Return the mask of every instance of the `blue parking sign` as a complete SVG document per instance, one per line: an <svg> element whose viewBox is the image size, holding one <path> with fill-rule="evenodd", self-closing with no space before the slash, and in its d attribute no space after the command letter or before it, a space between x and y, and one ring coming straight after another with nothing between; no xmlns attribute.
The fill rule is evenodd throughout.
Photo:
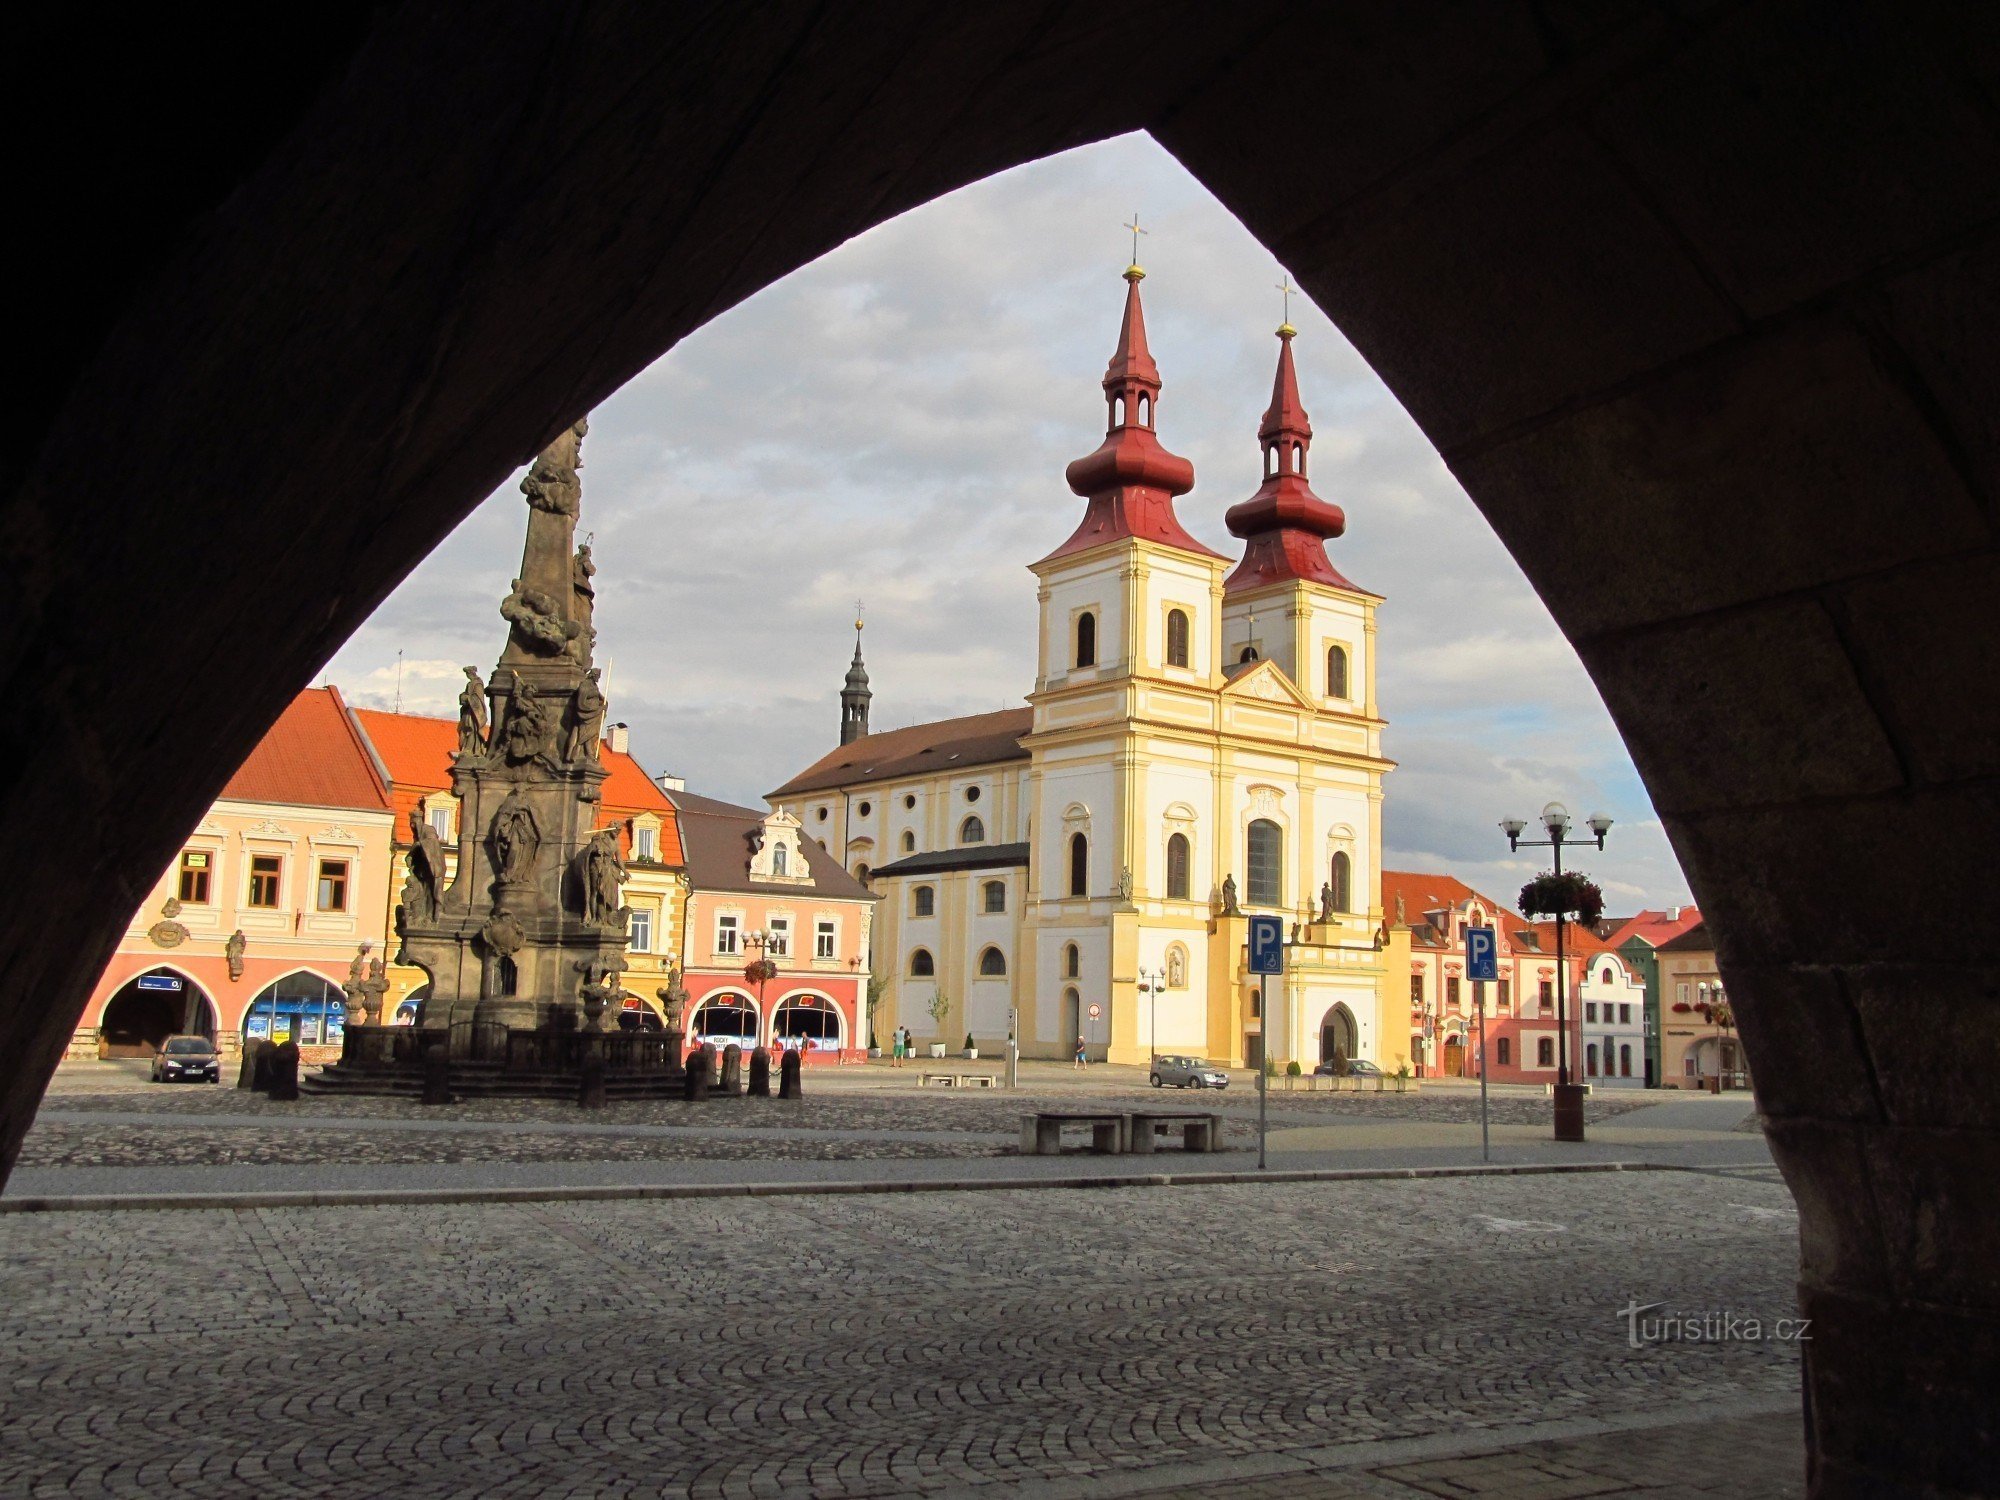
<svg viewBox="0 0 2000 1500"><path fill-rule="evenodd" d="M1494 927L1469 926L1465 929L1467 977L1473 981L1497 981L1499 977L1496 932Z"/></svg>
<svg viewBox="0 0 2000 1500"><path fill-rule="evenodd" d="M1249 972L1255 974L1273 975L1283 973L1284 939L1283 920L1275 916L1251 916L1248 921Z"/></svg>

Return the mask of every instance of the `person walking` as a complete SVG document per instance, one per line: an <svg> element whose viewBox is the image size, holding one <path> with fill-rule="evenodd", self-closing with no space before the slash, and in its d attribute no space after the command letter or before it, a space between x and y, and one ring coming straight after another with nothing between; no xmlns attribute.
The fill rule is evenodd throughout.
<svg viewBox="0 0 2000 1500"><path fill-rule="evenodd" d="M1083 1070L1087 1067L1086 1054L1086 1046L1084 1037L1080 1035L1076 1038L1073 1066L1075 1070Z"/></svg>
<svg viewBox="0 0 2000 1500"><path fill-rule="evenodd" d="M892 1034L892 1067L901 1068L905 1050L904 1029L899 1025Z"/></svg>

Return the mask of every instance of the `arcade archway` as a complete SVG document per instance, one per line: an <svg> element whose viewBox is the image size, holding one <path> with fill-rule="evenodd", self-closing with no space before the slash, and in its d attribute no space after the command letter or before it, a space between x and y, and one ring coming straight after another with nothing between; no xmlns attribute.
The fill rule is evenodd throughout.
<svg viewBox="0 0 2000 1500"><path fill-rule="evenodd" d="M171 1034L190 1034L215 1038L217 1019L213 1002L190 977L165 965L135 977L119 989L105 1004L97 1035L100 1058L152 1058Z"/></svg>

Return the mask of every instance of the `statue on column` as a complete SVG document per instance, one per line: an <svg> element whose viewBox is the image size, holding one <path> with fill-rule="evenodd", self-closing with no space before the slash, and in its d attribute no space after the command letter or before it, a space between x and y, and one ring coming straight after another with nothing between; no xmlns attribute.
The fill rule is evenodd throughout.
<svg viewBox="0 0 2000 1500"><path fill-rule="evenodd" d="M566 758L573 763L580 761L596 762L599 757L598 745L608 705L600 685L601 669L594 667L588 670L577 688L575 699L575 716Z"/></svg>
<svg viewBox="0 0 2000 1500"><path fill-rule="evenodd" d="M626 869L618 844L616 829L602 829L593 835L582 856L582 879L584 899L584 914L587 921L602 926L610 926L618 923L622 909L621 889L626 877Z"/></svg>
<svg viewBox="0 0 2000 1500"><path fill-rule="evenodd" d="M1222 884L1222 906L1221 915L1228 917L1241 916L1239 903L1237 885L1232 874L1226 874Z"/></svg>
<svg viewBox="0 0 2000 1500"><path fill-rule="evenodd" d="M689 998L689 993L682 982L682 972L679 966L669 968L666 985L655 992L665 1011L665 1026L668 1031L677 1032L682 1030L686 1004Z"/></svg>
<svg viewBox="0 0 2000 1500"><path fill-rule="evenodd" d="M1322 923L1330 923L1334 918L1334 891L1332 883L1323 883L1320 894L1320 906L1318 921Z"/></svg>
<svg viewBox="0 0 2000 1500"><path fill-rule="evenodd" d="M595 568L590 544L586 541L578 547L572 560L573 618L584 636L594 635Z"/></svg>
<svg viewBox="0 0 2000 1500"><path fill-rule="evenodd" d="M357 1025L368 1025L370 1009L367 979L371 942L364 939L351 962L348 979L340 986L346 998L344 1010L347 1022Z"/></svg>
<svg viewBox="0 0 2000 1500"><path fill-rule="evenodd" d="M520 681L509 701L509 708L502 738L505 758L512 765L538 761L553 770L556 763L554 753L557 727L549 706L530 682Z"/></svg>
<svg viewBox="0 0 2000 1500"><path fill-rule="evenodd" d="M489 836L494 867L499 879L510 882L523 880L531 875L540 841L540 832L531 808L517 789L510 793L495 813Z"/></svg>
<svg viewBox="0 0 2000 1500"><path fill-rule="evenodd" d="M546 656L568 654L579 633L576 623L562 619L558 602L545 592L526 585L522 579L516 577L499 611L512 627L514 639L525 649L534 654Z"/></svg>
<svg viewBox="0 0 2000 1500"><path fill-rule="evenodd" d="M446 860L442 842L437 832L424 817L422 807L412 808L408 816L411 833L411 846L406 857L410 877L403 890L403 905L407 919L423 924L435 922L441 908L446 875Z"/></svg>
<svg viewBox="0 0 2000 1500"><path fill-rule="evenodd" d="M466 666L463 670L468 681L459 698L459 750L461 754L483 754L487 747L487 689L476 666Z"/></svg>

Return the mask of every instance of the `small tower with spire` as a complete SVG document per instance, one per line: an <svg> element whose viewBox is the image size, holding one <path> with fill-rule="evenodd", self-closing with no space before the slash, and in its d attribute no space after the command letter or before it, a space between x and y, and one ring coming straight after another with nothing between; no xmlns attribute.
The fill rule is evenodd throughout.
<svg viewBox="0 0 2000 1500"><path fill-rule="evenodd" d="M1230 664L1240 664L1249 650L1276 663L1303 693L1328 711L1374 715L1374 611L1381 598L1357 587L1333 566L1325 544L1345 533L1345 512L1315 494L1307 478L1312 429L1300 395L1293 348L1297 332L1287 318L1276 331L1280 346L1271 402L1259 427L1263 479L1254 495L1225 513L1228 530L1245 541L1245 555L1226 580L1223 618L1224 650Z"/></svg>
<svg viewBox="0 0 2000 1500"><path fill-rule="evenodd" d="M854 624L856 639L854 652L840 697L842 709L840 743L845 745L869 734L869 708L872 695L862 653L863 622L858 612Z"/></svg>

